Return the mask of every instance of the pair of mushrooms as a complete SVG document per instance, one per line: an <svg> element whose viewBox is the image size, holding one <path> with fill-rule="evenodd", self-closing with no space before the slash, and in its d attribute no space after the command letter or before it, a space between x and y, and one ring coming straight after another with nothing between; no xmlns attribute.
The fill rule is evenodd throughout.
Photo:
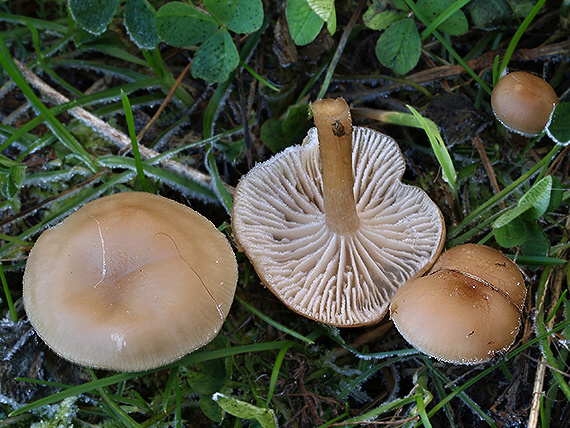
<svg viewBox="0 0 570 428"><path fill-rule="evenodd" d="M389 137L366 128L352 127L348 105L341 99L316 101L313 106L316 127L311 130L302 146L292 147L250 171L237 185L232 222L237 243L241 244L263 282L290 308L314 320L341 327L375 324L384 316L397 288L427 272L441 252L445 238L444 218L434 202L420 189L400 182L406 165L397 143ZM142 370L165 365L209 342L217 334L230 308L237 281L237 265L229 243L208 220L187 207L159 196L136 192L112 195L87 204L59 225L43 233L30 254L24 278L24 305L37 334L60 356L82 365L122 371ZM394 320L404 313L403 298L391 309ZM429 278L455 269L440 266ZM463 362L483 361L479 355L463 357ZM483 286L493 287L492 281L482 277ZM487 356L507 346L503 344L495 350L485 351ZM414 343L403 331L404 322L397 323L404 336ZM418 347L430 353L429 347L418 342ZM523 302L516 299L515 308L520 308ZM57 271L46 273L56 263Z"/></svg>
<svg viewBox="0 0 570 428"><path fill-rule="evenodd" d="M517 266L499 252L483 246L465 246L446 253L438 260L428 276L422 277L440 255L445 238L445 228L442 215L436 204L421 189L401 183L405 163L397 143L387 136L366 128L352 127L348 106L343 99L316 101L313 105L315 125L301 146L291 147L251 170L240 182L236 190L232 219L234 235L254 266L262 282L291 309L311 319L340 327L352 327L377 323L386 313L391 302L391 316L405 338L419 349L442 360L463 363L475 363L489 360L496 352L506 350L515 339L526 290ZM443 309L448 316L441 318L440 313L445 303L463 310ZM472 317L463 317L469 311ZM448 334L455 327L455 334Z"/></svg>

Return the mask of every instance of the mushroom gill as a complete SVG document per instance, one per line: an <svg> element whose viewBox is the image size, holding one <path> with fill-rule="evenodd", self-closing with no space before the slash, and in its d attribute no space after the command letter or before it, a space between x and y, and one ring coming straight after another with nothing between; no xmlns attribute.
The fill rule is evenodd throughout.
<svg viewBox="0 0 570 428"><path fill-rule="evenodd" d="M306 317L335 326L350 327L376 323L385 315L391 298L397 288L410 278L421 274L429 268L441 250L445 233L443 218L435 203L421 189L400 182L406 166L397 143L392 139L371 129L355 127L349 140L353 181L348 187L345 180L336 180L351 193L336 195L335 205L343 205L335 222L347 222L344 227L330 221L330 211L325 211L327 189L323 177L329 175L321 159L323 147L319 147L320 132L315 128L311 129L302 146L291 147L251 170L240 182L236 190L232 219L234 234L248 256L264 284L290 308ZM350 214L353 204L356 220Z"/></svg>

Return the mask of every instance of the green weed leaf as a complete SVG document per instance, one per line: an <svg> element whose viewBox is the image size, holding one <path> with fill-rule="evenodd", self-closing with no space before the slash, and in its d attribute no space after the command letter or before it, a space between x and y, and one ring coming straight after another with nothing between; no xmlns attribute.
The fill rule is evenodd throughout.
<svg viewBox="0 0 570 428"><path fill-rule="evenodd" d="M166 4L160 8L156 15L156 24L158 33L161 39L172 46L181 47L191 46L203 42L214 34L219 29L219 24L216 19L191 5L179 2L172 2Z"/></svg>
<svg viewBox="0 0 570 428"><path fill-rule="evenodd" d="M515 219L521 216L524 212L530 208L528 205L524 207L520 205L518 205L511 209L510 209L501 215L493 224L493 228L496 229L501 228L511 222Z"/></svg>
<svg viewBox="0 0 570 428"><path fill-rule="evenodd" d="M494 29L500 25L512 19L514 16L508 4L505 0L496 0L492 1L486 0L472 0L469 4L469 8L472 25L485 29Z"/></svg>
<svg viewBox="0 0 570 428"><path fill-rule="evenodd" d="M261 138L264 144L274 153L278 152L293 144L297 144L301 142L306 134L310 126L308 118L308 105L305 103L292 105L288 109L285 118L282 120L275 118L271 118L262 124L261 133Z"/></svg>
<svg viewBox="0 0 570 428"><path fill-rule="evenodd" d="M15 197L23 184L26 173L26 165L13 161L1 155L0 160L0 194L7 199L11 199Z"/></svg>
<svg viewBox="0 0 570 428"><path fill-rule="evenodd" d="M206 416L214 422L219 423L222 421L222 410L218 404L212 399L212 395L202 395L199 400L199 404L200 408Z"/></svg>
<svg viewBox="0 0 570 428"><path fill-rule="evenodd" d="M529 191L521 197L516 207L512 208L501 215L493 224L493 229L501 228L520 216L524 216L527 220L535 220L543 216L547 211L550 205L551 192L552 188L553 180L551 176L547 176L533 185Z"/></svg>
<svg viewBox="0 0 570 428"><path fill-rule="evenodd" d="M211 83L218 83L226 81L230 73L239 65L239 55L236 47L228 31L225 30L216 32L207 39L204 42L195 55L192 66L192 75L197 78L201 78Z"/></svg>
<svg viewBox="0 0 570 428"><path fill-rule="evenodd" d="M517 205L500 216L493 224L493 233L498 244L504 247L511 247L520 245L523 253L528 256L544 257L548 256L550 246L547 236L535 222L547 212L557 208L562 200L562 188L559 180L549 176L547 176L534 184L529 191L522 196Z"/></svg>
<svg viewBox="0 0 570 428"><path fill-rule="evenodd" d="M564 191L562 185L560 181L557 177L552 176L552 186L550 196L550 201L546 212L552 212L556 210L560 205L563 199Z"/></svg>
<svg viewBox="0 0 570 428"><path fill-rule="evenodd" d="M366 26L371 29L381 31L398 21L402 19L402 15L400 12L393 10L378 10L374 8L374 4L363 14L363 20Z"/></svg>
<svg viewBox="0 0 570 428"><path fill-rule="evenodd" d="M457 174L450 155L440 134L436 124L432 120L424 118L419 112L409 105L407 107L412 113L417 123L415 126L422 128L428 137L435 156L442 169L442 173L444 181L447 182L451 189L455 198L458 199L458 196L456 182ZM402 117L398 118L403 122Z"/></svg>
<svg viewBox="0 0 570 428"><path fill-rule="evenodd" d="M327 21L326 20L327 25L327 29L330 35L334 35L336 31L337 22L336 21L336 11L334 7L333 8L331 14Z"/></svg>
<svg viewBox="0 0 570 428"><path fill-rule="evenodd" d="M333 12L334 8L334 0L307 0L307 4L310 6L311 10L317 14L323 21L328 22Z"/></svg>
<svg viewBox="0 0 570 428"><path fill-rule="evenodd" d="M392 69L396 74L405 74L415 67L419 60L421 48L421 44L420 37L413 19L406 18L393 24L389 27L385 31L378 40L376 47L376 54L380 62L385 66Z"/></svg>
<svg viewBox="0 0 570 428"><path fill-rule="evenodd" d="M261 0L204 0L204 5L209 13L226 25L231 31L242 34L255 32L260 28L263 22L263 6Z"/></svg>
<svg viewBox="0 0 570 428"><path fill-rule="evenodd" d="M468 23L465 14L459 10L448 17L444 17L444 21L436 27L441 31L451 35L462 35L468 32ZM448 8L454 4L456 0L419 0L417 3L417 7L421 10L424 16L432 22Z"/></svg>
<svg viewBox="0 0 570 428"><path fill-rule="evenodd" d="M526 239L521 245L521 250L524 255L538 257L546 257L549 255L550 245L548 238L546 234L539 225L534 222L526 222Z"/></svg>
<svg viewBox="0 0 570 428"><path fill-rule="evenodd" d="M213 400L228 413L239 418L242 418L250 420L256 420L262 428L277 428L277 421L273 412L269 409L261 408L220 393L213 394Z"/></svg>
<svg viewBox="0 0 570 428"><path fill-rule="evenodd" d="M160 40L157 31L155 21L155 12L151 5L145 0L127 0L125 7L124 24L130 37L139 48L144 49L152 49L156 48Z"/></svg>
<svg viewBox="0 0 570 428"><path fill-rule="evenodd" d="M212 394L219 390L224 384L226 380L226 375L224 359L215 360L199 363L188 368L187 378L190 385L194 391L200 394Z"/></svg>
<svg viewBox="0 0 570 428"><path fill-rule="evenodd" d="M286 11L286 16L288 23L291 36L296 44L300 46L305 45L314 40L319 33L324 23L324 22L311 8L307 2L307 0L288 0Z"/></svg>
<svg viewBox="0 0 570 428"><path fill-rule="evenodd" d="M92 0L88 1L82 0L69 0L68 5L71 15L76 22L84 29L90 33L97 35L101 34L105 32L115 13L120 2L120 0Z"/></svg>
<svg viewBox="0 0 570 428"><path fill-rule="evenodd" d="M519 201L518 205L524 209L526 217L532 220L535 220L543 216L547 211L550 201L550 197L552 186L552 176L546 176L538 182L534 184L528 192L522 196Z"/></svg>
<svg viewBox="0 0 570 428"><path fill-rule="evenodd" d="M547 133L554 141L562 145L566 145L570 144L570 102L566 101L567 102L560 102L555 108L552 115L551 121L547 127Z"/></svg>
<svg viewBox="0 0 570 428"><path fill-rule="evenodd" d="M499 227L493 227L493 233L498 244L503 247L508 248L520 245L525 242L527 233L527 223L521 217L517 216L507 223Z"/></svg>

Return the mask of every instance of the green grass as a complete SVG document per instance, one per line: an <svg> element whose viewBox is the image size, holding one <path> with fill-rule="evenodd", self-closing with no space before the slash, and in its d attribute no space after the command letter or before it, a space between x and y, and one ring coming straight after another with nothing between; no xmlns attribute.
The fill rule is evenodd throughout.
<svg viewBox="0 0 570 428"><path fill-rule="evenodd" d="M65 1L43 1L40 8L20 10L19 2L0 2L0 188L0 270L1 292L0 373L0 393L11 399L0 405L0 426L27 427L42 420L46 426L189 426L190 421L200 426L362 426L368 422L404 427L477 426L499 427L510 420L525 426L558 427L570 402L567 341L570 330L568 235L570 195L568 148L553 144L545 135L526 140L509 134L492 118L489 93L504 68L524 69L563 81L556 90L566 89L570 68L562 53L523 60L516 52L561 42L568 32L542 34L558 27L557 9L548 2L523 2L501 25L484 31L471 27L465 36L447 36L436 27L461 7L464 12L473 2L457 1L430 24L412 1L405 0L423 38L420 63L404 77L380 66L372 50L378 36L360 23L368 2L336 2L337 33L330 37L326 32L309 45L295 47L296 56L282 45L285 35L275 31L278 15L267 10L261 30L234 38L243 70L232 72L227 82L211 85L188 74L176 82L196 50L165 46L149 51L138 50L121 27L118 14L109 31L99 38L85 34L66 14ZM92 200L110 193L135 190L155 192L189 205L210 219L231 240L232 195L241 176L249 170L248 154L255 163L272 155L261 139L261 127L270 119L283 120L289 106L309 103L318 96L345 96L353 108L353 123L378 129L397 139L408 162L404 182L423 188L439 205L448 227L446 247L478 241L499 248L492 231L493 221L517 203L540 178L551 174L561 181L561 203L536 221L547 237L550 247L546 254L526 254L521 247L503 248L522 267L529 288L521 329L513 348L482 366L454 366L426 357L406 343L386 318L379 326L340 330L311 321L285 308L261 283L246 256L235 248L240 271L236 299L220 334L213 342L166 367L139 373L115 373L79 368L65 362L29 338L30 330L22 303L22 275L28 253L41 232ZM476 126L501 189L495 193L470 138L453 140L470 122L466 119L461 127L446 126L445 119L458 111L451 100L442 114L429 108L444 93L465 97L480 123ZM172 91L174 95L143 138L136 136ZM38 78L68 99L55 102L38 89ZM19 182L7 165L25 165L25 176ZM533 386L540 392L533 402ZM166 2L153 2L157 9Z"/></svg>

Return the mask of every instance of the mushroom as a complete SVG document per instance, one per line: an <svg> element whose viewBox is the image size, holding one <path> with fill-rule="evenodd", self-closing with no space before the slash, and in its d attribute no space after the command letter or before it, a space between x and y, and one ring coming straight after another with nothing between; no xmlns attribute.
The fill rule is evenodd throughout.
<svg viewBox="0 0 570 428"><path fill-rule="evenodd" d="M541 133L548 124L554 108L558 103L558 98L552 86L544 80L530 73L517 71L507 74L498 81L491 94L491 103L493 111L498 120L507 128L522 135L533 136Z"/></svg>
<svg viewBox="0 0 570 428"><path fill-rule="evenodd" d="M188 207L166 198L142 192L127 192L104 197L88 203L56 226L42 233L30 253L24 274L23 297L26 312L37 333L56 354L72 362L91 367L120 371L139 371L162 366L210 342L220 330L232 304L237 280L237 263L230 244L209 220Z"/></svg>
<svg viewBox="0 0 570 428"><path fill-rule="evenodd" d="M408 281L395 293L390 306L390 317L404 338L420 351L443 361L462 364L475 364L489 361L497 352L506 352L514 342L520 326L520 319L526 295L526 289L523 277L517 265L499 251L483 245L465 244L444 252L426 276Z"/></svg>
<svg viewBox="0 0 570 428"><path fill-rule="evenodd" d="M396 141L382 134L363 127L352 127L348 106L343 99L316 101L312 106L316 127L310 130L302 145L290 147L263 163L257 165L240 180L235 192L232 219L234 236L249 258L263 283L291 309L311 319L340 327L352 327L376 323L383 317L393 294L405 281L426 271L440 253L444 241L445 229L443 218L437 206L423 190L400 182L406 166Z"/></svg>

